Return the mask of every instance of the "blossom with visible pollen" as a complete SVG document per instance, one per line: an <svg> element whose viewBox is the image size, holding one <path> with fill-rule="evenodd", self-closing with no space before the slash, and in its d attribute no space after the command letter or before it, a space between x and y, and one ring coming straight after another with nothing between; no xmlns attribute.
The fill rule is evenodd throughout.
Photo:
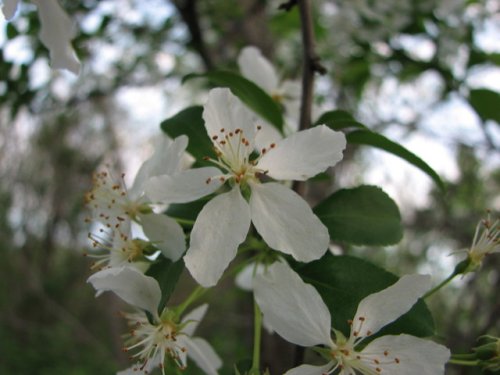
<svg viewBox="0 0 500 375"><path fill-rule="evenodd" d="M281 180L306 180L334 165L341 160L346 141L343 133L334 131L323 125L299 132L259 150L260 154L254 158L256 133L260 130L253 122L253 114L227 89L212 89L203 112L205 127L215 149L216 159L210 159L217 167L207 167L189 170L170 175L153 177L146 183L145 192L153 202L174 203L190 202L213 192L227 182L232 190L217 196L205 205L198 216L191 232L189 248L184 258L186 266L197 281L206 287L215 285L230 262L235 256L239 245L245 240L251 222L270 247L291 255L299 261L310 261L320 258L328 248L329 240L328 230L313 213L308 204L297 194L286 186L273 182L261 183L261 178ZM242 193L250 193L249 202L244 198Z"/></svg>
<svg viewBox="0 0 500 375"><path fill-rule="evenodd" d="M480 267L485 256L492 253L500 252L500 223L498 219L492 222L488 214L488 218L479 222L477 226L472 244L467 253L469 262L466 272L474 271Z"/></svg>
<svg viewBox="0 0 500 375"><path fill-rule="evenodd" d="M288 267L280 263L276 263L268 269L268 273L256 276L254 283L255 298L266 318L277 333L290 342L307 347L322 345L326 347L316 349L329 362L323 366L302 365L288 371L285 375L325 375L329 374L352 375L359 373L366 375L435 375L444 374L444 366L450 355L448 348L431 341L404 334L382 336L362 347L363 341L408 311L430 287L430 277L422 275L404 276L388 288L368 296L361 301L354 317L350 322L351 328L349 338L333 328L334 338L330 335L331 315L316 289L302 281L298 275Z"/></svg>
<svg viewBox="0 0 500 375"><path fill-rule="evenodd" d="M128 241L127 248L134 243L127 232L131 221L135 221L142 225L144 233L152 243L159 248L164 256L174 261L179 260L185 250L185 240L184 233L180 225L174 220L162 214L154 213L144 194L143 187L146 180L153 176L161 174L169 174L177 172L180 166L181 158L187 145L187 137L181 136L172 141L166 139L157 147L151 158L145 161L139 170L130 189L126 187L123 174L118 177L107 171L103 171L93 174L93 189L85 195L86 202L92 212L92 217L106 226L113 233L114 241ZM96 243L97 236L90 235L91 239ZM113 244L112 248L123 248L122 243L117 247Z"/></svg>
<svg viewBox="0 0 500 375"><path fill-rule="evenodd" d="M99 234L89 233L88 237L92 242L92 246L97 252L83 253L86 256L97 260L91 266L91 270L98 270L111 267L119 267L128 264L141 267L141 261L145 260L146 251L151 244L150 242L132 237L130 229L130 225L125 225L110 232L111 238L106 237L107 232L101 229Z"/></svg>
<svg viewBox="0 0 500 375"><path fill-rule="evenodd" d="M166 308L159 315L157 310L161 299L161 292L158 282L153 278L145 275L131 267L104 269L91 276L88 280L97 291L98 295L106 291L112 291L126 302L137 308L148 311L150 315L150 319L142 312L125 314L131 328L125 351L130 353L131 359L138 362L131 368L120 373L146 374L156 367L160 367L164 375L165 375L165 363L171 361L182 370L187 367L187 357L191 358L207 375L217 375L217 371L223 363L208 342L201 338L192 336L196 328L206 312L208 305L199 306L180 319L175 310Z"/></svg>

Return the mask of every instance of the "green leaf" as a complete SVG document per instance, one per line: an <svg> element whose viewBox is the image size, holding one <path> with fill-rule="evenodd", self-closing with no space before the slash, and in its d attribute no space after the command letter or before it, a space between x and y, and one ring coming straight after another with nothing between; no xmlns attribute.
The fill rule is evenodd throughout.
<svg viewBox="0 0 500 375"><path fill-rule="evenodd" d="M316 120L316 125L324 124L334 130L339 130L351 127L366 129L366 126L356 121L353 116L349 113L345 111L341 110L334 110L323 113L317 121Z"/></svg>
<svg viewBox="0 0 500 375"><path fill-rule="evenodd" d="M315 213L328 229L332 240L357 245L365 245L380 246L394 244L400 241L403 232L401 223L401 219L398 207L390 197L378 187L364 185L356 188L339 190L328 197L314 208Z"/></svg>
<svg viewBox="0 0 500 375"><path fill-rule="evenodd" d="M243 77L238 74L226 71L215 71L202 74L190 74L184 77L183 82L195 78L206 78L216 85L229 88L238 98L252 109L263 118L273 125L282 132L283 126L283 118L281 109L277 103L263 90L259 86Z"/></svg>
<svg viewBox="0 0 500 375"><path fill-rule="evenodd" d="M401 145L390 140L384 136L368 130L356 130L346 135L347 143L367 145L375 147L383 150L401 158L423 171L431 178L442 191L446 190L444 184L439 175L424 161Z"/></svg>
<svg viewBox="0 0 500 375"><path fill-rule="evenodd" d="M248 374L252 367L252 363L253 364L251 359L242 359L244 360L240 360L235 364L234 365L235 374L238 375Z"/></svg>
<svg viewBox="0 0 500 375"><path fill-rule="evenodd" d="M213 146L206 132L202 116L203 107L199 106L192 106L181 111L172 117L163 121L161 124L161 129L171 137L173 138L183 135L189 136L189 142L187 150L191 155L197 159L202 160L203 157L213 154Z"/></svg>
<svg viewBox="0 0 500 375"><path fill-rule="evenodd" d="M208 196L202 198L198 200L187 203L179 204L170 204L166 212L167 215L172 218L186 220L194 222L196 219L199 213L204 206L213 196Z"/></svg>
<svg viewBox="0 0 500 375"><path fill-rule="evenodd" d="M482 51L473 48L470 52L469 57L468 66L470 67L474 65L486 64L491 63L496 65L500 65L500 53L486 53Z"/></svg>
<svg viewBox="0 0 500 375"><path fill-rule="evenodd" d="M330 311L332 318L332 327L341 331L348 337L350 328L347 321L354 317L359 302L365 297L388 287L397 281L398 277L379 267L362 259L349 256L337 256L327 253L323 258L307 264L299 263L291 265L305 282L312 284L318 291ZM387 334L396 334L405 333L420 337L426 337L434 334L434 324L432 316L424 302L421 300L414 305L412 309L397 320L381 330L375 337Z"/></svg>
<svg viewBox="0 0 500 375"><path fill-rule="evenodd" d="M20 34L12 22L8 22L6 28L6 33L7 37L9 40L13 39Z"/></svg>
<svg viewBox="0 0 500 375"><path fill-rule="evenodd" d="M158 261L156 262L147 270L146 275L155 278L159 283L162 293L162 297L158 309L159 314L160 314L168 301L184 269L184 262L182 258L176 262L174 262L162 256L160 256Z"/></svg>
<svg viewBox="0 0 500 375"><path fill-rule="evenodd" d="M476 89L470 91L469 101L471 105L483 121L489 120L493 120L500 124L500 93L487 89Z"/></svg>

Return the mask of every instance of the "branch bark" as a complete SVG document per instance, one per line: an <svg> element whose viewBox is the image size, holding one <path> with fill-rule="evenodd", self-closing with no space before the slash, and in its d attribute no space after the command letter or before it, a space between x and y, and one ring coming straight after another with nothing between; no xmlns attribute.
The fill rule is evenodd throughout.
<svg viewBox="0 0 500 375"><path fill-rule="evenodd" d="M286 4L292 6L296 3L300 12L303 52L302 90L299 124L299 130L305 130L311 126L311 118L313 98L314 82L314 76L316 72L322 74L326 73L326 69L320 64L319 58L315 52L315 39L313 25L312 21L311 6L310 0L294 0ZM305 194L305 183L295 181L292 188L303 197Z"/></svg>
<svg viewBox="0 0 500 375"><path fill-rule="evenodd" d="M191 37L190 45L199 53L207 71L212 70L215 65L211 54L204 40L199 21L199 16L196 5L197 5L197 0L172 0L172 2L178 10L190 33Z"/></svg>

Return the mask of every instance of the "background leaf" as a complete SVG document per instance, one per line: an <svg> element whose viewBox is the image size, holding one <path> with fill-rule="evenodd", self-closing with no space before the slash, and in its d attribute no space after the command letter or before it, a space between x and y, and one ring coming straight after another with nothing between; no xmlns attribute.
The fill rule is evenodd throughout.
<svg viewBox="0 0 500 375"><path fill-rule="evenodd" d="M360 128L366 129L366 126L356 121L352 115L349 112L341 110L334 110L323 113L320 117L316 122L316 125L324 124L334 130L339 130L351 127Z"/></svg>
<svg viewBox="0 0 500 375"><path fill-rule="evenodd" d="M332 240L357 245L388 245L398 243L402 237L401 217L397 205L380 187L364 185L353 189L343 189L334 193L315 207L314 212L327 227Z"/></svg>
<svg viewBox="0 0 500 375"><path fill-rule="evenodd" d="M442 191L445 189L444 184L439 175L425 162L420 158L399 144L390 140L384 136L368 130L356 130L346 135L347 141L353 144L359 144L372 146L383 150L401 158L420 169L433 179L433 180Z"/></svg>
<svg viewBox="0 0 500 375"><path fill-rule="evenodd" d="M180 219L192 221L195 221L199 213L204 206L213 196L211 195L202 198L198 200L187 203L177 204L170 204L165 213L170 217L176 219Z"/></svg>
<svg viewBox="0 0 500 375"><path fill-rule="evenodd" d="M213 155L213 146L206 132L202 115L203 107L199 106L192 106L181 111L172 117L163 121L161 124L161 129L171 137L173 138L183 135L189 136L189 141L187 151L194 157L200 161L206 156Z"/></svg>
<svg viewBox="0 0 500 375"><path fill-rule="evenodd" d="M236 96L263 118L276 127L280 132L283 128L283 118L281 109L275 101L263 90L257 85L238 74L226 71L215 71L202 74L190 74L184 77L183 82L193 78L206 78L216 85L229 88L235 96Z"/></svg>
<svg viewBox="0 0 500 375"><path fill-rule="evenodd" d="M146 275L153 277L158 281L162 292L162 297L159 305L158 312L160 314L168 301L184 269L184 262L182 258L176 262L174 262L160 255L157 262L150 266L150 267L146 273Z"/></svg>
<svg viewBox="0 0 500 375"><path fill-rule="evenodd" d="M487 89L476 89L470 91L469 101L471 105L483 121L489 120L493 120L500 124L500 93Z"/></svg>
<svg viewBox="0 0 500 375"><path fill-rule="evenodd" d="M295 262L292 266L305 282L312 284L320 293L332 316L332 326L341 331L347 336L350 328L347 321L354 317L359 302L365 297L388 287L398 280L397 276L373 264L361 259L349 256L334 256L328 252L323 258L307 264ZM381 330L375 337L387 334L396 334L405 333L420 337L430 336L434 334L434 322L431 314L424 302L420 300L412 309L397 320Z"/></svg>

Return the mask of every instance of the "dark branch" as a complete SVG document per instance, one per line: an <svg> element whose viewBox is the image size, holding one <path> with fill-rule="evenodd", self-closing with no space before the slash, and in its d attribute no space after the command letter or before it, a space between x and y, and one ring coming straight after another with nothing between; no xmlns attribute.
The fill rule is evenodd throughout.
<svg viewBox="0 0 500 375"><path fill-rule="evenodd" d="M183 1L177 0L172 0L172 2L178 10L190 33L191 37L190 44L199 54L205 66L206 70L212 70L214 67L213 59L204 41L199 21L199 15L196 6L197 0L187 0Z"/></svg>
<svg viewBox="0 0 500 375"><path fill-rule="evenodd" d="M297 6L298 0L290 0L286 2L279 5L278 9L287 11L287 12L291 10L296 4Z"/></svg>

